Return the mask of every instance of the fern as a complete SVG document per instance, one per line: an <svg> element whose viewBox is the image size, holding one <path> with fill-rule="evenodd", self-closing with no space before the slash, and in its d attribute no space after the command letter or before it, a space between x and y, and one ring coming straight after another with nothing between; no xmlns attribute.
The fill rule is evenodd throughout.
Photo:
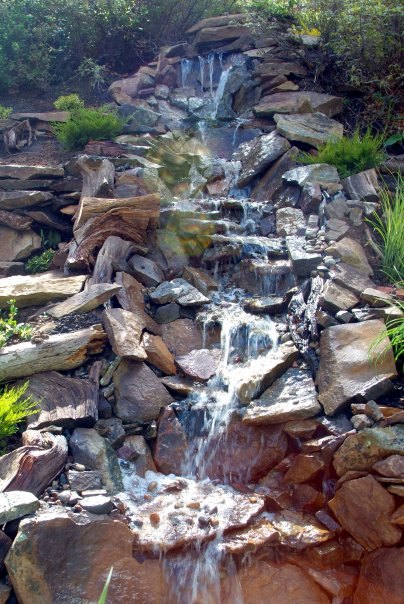
<svg viewBox="0 0 404 604"><path fill-rule="evenodd" d="M28 386L28 381L21 386L12 388L5 387L3 391L0 395L0 449L4 449L5 440L17 432L19 423L28 416L34 413L38 410L38 403L32 400L30 396L23 398Z"/></svg>

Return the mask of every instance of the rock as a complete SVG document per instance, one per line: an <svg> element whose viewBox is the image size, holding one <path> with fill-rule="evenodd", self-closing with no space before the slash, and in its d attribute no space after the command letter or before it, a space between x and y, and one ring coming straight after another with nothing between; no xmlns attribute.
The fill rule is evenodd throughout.
<svg viewBox="0 0 404 604"><path fill-rule="evenodd" d="M70 440L70 445L75 462L83 464L85 467L99 472L103 483L110 493L115 493L122 489L122 481L119 464L116 456L112 448L106 439L102 438L94 429L76 428L74 431Z"/></svg>
<svg viewBox="0 0 404 604"><path fill-rule="evenodd" d="M255 71L265 83L268 79L272 80L276 76L284 76L292 74L298 76L304 76L308 73L304 66L299 63L284 61L277 61L276 59L273 61L267 60L264 62L257 65Z"/></svg>
<svg viewBox="0 0 404 604"><path fill-rule="evenodd" d="M147 471L151 471L156 472L157 470L149 447L144 437L140 435L130 435L125 438L123 445L118 449L117 454L119 457L130 461L134 464L136 475L143 477Z"/></svg>
<svg viewBox="0 0 404 604"><path fill-rule="evenodd" d="M247 299L243 304L243 308L248 312L256 314L267 314L272 315L280 313L284 310L287 304L287 299L283 297L269 296L270 297L253 298Z"/></svg>
<svg viewBox="0 0 404 604"><path fill-rule="evenodd" d="M1 278L5 277L9 277L18 275L22 275L25 271L25 266L23 262L16 262L0 261L0 276Z"/></svg>
<svg viewBox="0 0 404 604"><path fill-rule="evenodd" d="M313 212L317 220L314 225L317 229L318 225L318 212L322 199L322 192L320 186L317 182L308 182L303 185L302 191L302 195L300 201L300 206L302 210L306 214L310 214ZM310 216L309 221L310 223Z"/></svg>
<svg viewBox="0 0 404 604"><path fill-rule="evenodd" d="M345 221L336 219L327 220L326 225L327 230L326 232L325 239L327 242L336 241L340 240L343 237L349 232L349 225Z"/></svg>
<svg viewBox="0 0 404 604"><path fill-rule="evenodd" d="M342 220L349 215L350 208L349 208L348 204L345 199L341 198L337 198L332 201L325 206L325 214L328 219L337 219Z"/></svg>
<svg viewBox="0 0 404 604"><path fill-rule="evenodd" d="M207 382L217 371L219 366L221 355L221 350L214 350L202 349L200 350L193 350L184 356L176 356L176 363L182 372L199 382Z"/></svg>
<svg viewBox="0 0 404 604"><path fill-rule="evenodd" d="M334 313L334 314L341 310L347 310L359 303L359 299L349 290L339 285L335 284L332 280L327 280L320 297L320 306L327 312Z"/></svg>
<svg viewBox="0 0 404 604"><path fill-rule="evenodd" d="M342 111L343 105L343 98L309 91L299 91L297 92L276 92L262 98L258 105L255 106L253 110L255 115L259 117L271 117L275 114L289 114L317 112L324 114L328 117L332 117Z"/></svg>
<svg viewBox="0 0 404 604"><path fill-rule="evenodd" d="M231 50L237 50L243 47L243 37L249 34L249 30L246 26L240 25L227 25L219 27L206 27L198 31L194 40L193 45L199 54L202 54L209 50L222 47L231 42L240 39L240 44L236 44Z"/></svg>
<svg viewBox="0 0 404 604"><path fill-rule="evenodd" d="M300 236L305 234L306 224L304 218L303 213L300 209L290 208L287 207L277 210L276 215L276 223L277 235L283 237L294 235Z"/></svg>
<svg viewBox="0 0 404 604"><path fill-rule="evenodd" d="M161 407L167 406L173 401L172 397L161 383L153 371L147 367L144 363L139 363L127 360L124 360L115 372L113 378L115 390L115 397L116 403L114 407L115 414L122 419L124 423L143 422L154 420L158 417Z"/></svg>
<svg viewBox="0 0 404 604"><path fill-rule="evenodd" d="M56 318L60 318L70 314L83 314L91 311L103 304L107 302L122 289L120 285L105 283L100 283L98 284L90 285L86 290L69 298L63 302L58 304L46 312L48 314Z"/></svg>
<svg viewBox="0 0 404 604"><path fill-rule="evenodd" d="M26 191L20 190L18 191L5 191L7 192L0 191L0 209L5 210L12 210L25 208L42 204L47 202L53 199L53 195L51 193L43 191ZM0 167L0 174L1 172L1 166Z"/></svg>
<svg viewBox="0 0 404 604"><path fill-rule="evenodd" d="M326 185L330 183L338 183L340 179L336 168L327 164L310 164L312 165L303 166L292 169L283 174L283 179L287 182L297 184L302 187L306 185L314 183Z"/></svg>
<svg viewBox="0 0 404 604"><path fill-rule="evenodd" d="M147 361L162 371L165 375L176 375L176 370L174 362L174 356L171 354L163 340L160 336L154 336L146 332L143 335L142 344L147 356Z"/></svg>
<svg viewBox="0 0 404 604"><path fill-rule="evenodd" d="M338 476L343 476L348 470L359 470L357 471L371 470L374 464L387 458L392 455L402 455L404 443L404 427L399 424L394 426L383 428L377 426L347 437L341 446L334 455L334 466Z"/></svg>
<svg viewBox="0 0 404 604"><path fill-rule="evenodd" d="M123 129L123 133L136 133L134 134L142 133L153 132L156 125L162 114L154 111L149 107L145 106L136 106L123 104L119 110L120 117L124 117L128 120Z"/></svg>
<svg viewBox="0 0 404 604"><path fill-rule="evenodd" d="M289 256L292 263L294 273L299 276L303 276L310 275L311 272L317 268L322 259L321 253L317 252L307 252L304 248L306 241L304 237L292 236L288 236L286 239L286 244Z"/></svg>
<svg viewBox="0 0 404 604"><path fill-rule="evenodd" d="M82 275L67 277L60 273L55 271L38 274L23 276L15 276L1 279L0 286L0 308L7 308L7 303L10 299L14 299L17 307L21 308L29 306L40 305L49 302L66 298L80 291L87 277Z"/></svg>
<svg viewBox="0 0 404 604"><path fill-rule="evenodd" d="M163 601L167 590L164 581L160 562L156 560L144 560L142 564L132 557L133 534L127 525L119 521L68 512L62 509L53 509L21 522L18 535L8 555L6 562L12 585L20 602L26 602L32 604L46 604L68 602L82 604L89 602L97 602L103 589L110 567L114 568L108 592L108 599L119 604L135 602L139 604L157 604Z"/></svg>
<svg viewBox="0 0 404 604"><path fill-rule="evenodd" d="M27 258L34 252L41 249L42 243L41 238L32 230L19 231L5 226L0 226L0 237L1 241L0 256L0 261L15 262Z"/></svg>
<svg viewBox="0 0 404 604"><path fill-rule="evenodd" d="M125 431L123 427L122 420L116 417L110 417L112 418L102 419L98 420L94 427L97 432L110 443L113 449L117 449L123 444L125 437Z"/></svg>
<svg viewBox="0 0 404 604"><path fill-rule="evenodd" d="M189 282L195 287L204 295L209 298L210 293L218 290L218 284L210 275L203 271L189 266L185 266L183 273L183 278Z"/></svg>
<svg viewBox="0 0 404 604"><path fill-rule="evenodd" d="M114 507L110 497L102 495L94 496L85 497L80 500L80 506L85 510L90 513L95 514L107 514L112 511L113 507Z"/></svg>
<svg viewBox="0 0 404 604"><path fill-rule="evenodd" d="M249 404L243 419L243 423L248 424L275 424L298 419L310 418L316 415L321 411L321 407L318 402L316 392L313 381L309 372L291 368L286 371L283 376L276 380L260 397Z"/></svg>
<svg viewBox="0 0 404 604"><path fill-rule="evenodd" d="M376 462L373 466L373 468L375 471L383 476L395 478L404 478L404 457L401 455L393 455L381 461Z"/></svg>
<svg viewBox="0 0 404 604"><path fill-rule="evenodd" d="M404 548L382 548L367 555L362 558L359 579L353 600L354 604L385 604L387 601L390 604L401 604L404 590L404 579L402 570L404 562Z"/></svg>
<svg viewBox="0 0 404 604"><path fill-rule="evenodd" d="M187 35L191 34L196 33L202 29L206 28L215 27L221 27L230 25L236 23L243 23L248 21L248 15L243 13L241 14L233 14L221 16L211 17L204 19L200 20L190 28L186 32Z"/></svg>
<svg viewBox="0 0 404 604"><path fill-rule="evenodd" d="M198 306L208 303L210 300L194 287L188 283L185 279L178 278L171 281L170 282L166 281L160 284L150 295L150 299L156 304L177 303L182 306Z"/></svg>
<svg viewBox="0 0 404 604"><path fill-rule="evenodd" d="M379 198L376 189L378 181L376 171L372 169L347 177L341 181L349 199L356 200L363 200L367 202L378 202Z"/></svg>
<svg viewBox="0 0 404 604"><path fill-rule="evenodd" d="M242 165L240 175L237 183L239 187L244 187L256 176L264 171L279 157L288 151L290 144L286 139L280 136L275 131L269 134L264 135L245 143L241 144L238 149L235 157L240 160Z"/></svg>
<svg viewBox="0 0 404 604"><path fill-rule="evenodd" d="M354 428L358 431L362 430L366 428L372 427L374 423L374 420L373 420L366 415L362 414L357 414L359 415L356 415L351 418L351 422Z"/></svg>
<svg viewBox="0 0 404 604"><path fill-rule="evenodd" d="M67 477L70 485L71 490L76 491L80 494L81 492L89 490L97 490L102 488L102 485L100 473L97 471L83 471L69 470Z"/></svg>
<svg viewBox="0 0 404 604"><path fill-rule="evenodd" d="M0 523L1 525L34 513L39 507L40 503L36 496L29 492L23 491L9 491L5 493L0 493Z"/></svg>
<svg viewBox="0 0 404 604"><path fill-rule="evenodd" d="M260 178L252 191L252 198L256 201L271 201L275 195L281 191L284 185L282 177L284 173L296 167L296 158L299 150L295 147L291 147L288 151L278 158Z"/></svg>
<svg viewBox="0 0 404 604"><path fill-rule="evenodd" d="M385 327L383 321L371 320L362 323L336 326L327 328L322 332L320 344L320 364L317 376L317 383L319 391L319 399L328 415L333 415L352 401L355 396L362 395L369 400L376 397L371 393L381 394L386 388L386 382L396 375L396 369L393 354L387 335L374 347L375 340L385 333Z"/></svg>
<svg viewBox="0 0 404 604"><path fill-rule="evenodd" d="M9 599L10 594L11 596L11 592L12 588L11 585L7 585L3 583L0 583L0 604L6 604ZM11 546L11 541L10 544Z"/></svg>
<svg viewBox="0 0 404 604"><path fill-rule="evenodd" d="M393 303L393 299L391 295L387 293L374 288L366 288L360 295L361 299L369 303L373 307L384 307L388 306Z"/></svg>
<svg viewBox="0 0 404 604"><path fill-rule="evenodd" d="M154 319L157 324L165 324L173 322L180 318L181 314L181 309L179 305L174 303L171 303L158 307L154 315Z"/></svg>
<svg viewBox="0 0 404 604"><path fill-rule="evenodd" d="M135 278L146 287L151 287L159 285L164 279L164 275L160 267L156 262L138 255L133 255L128 262L132 273Z"/></svg>
<svg viewBox="0 0 404 604"><path fill-rule="evenodd" d="M303 142L317 148L331 139L336 138L341 138L343 135L343 126L338 122L329 118L321 113L308 113L304 114L299 114L289 115L275 114L273 117L277 125L277 131L289 140Z"/></svg>
<svg viewBox="0 0 404 604"><path fill-rule="evenodd" d="M122 287L117 294L117 298L120 305L124 310L130 311L135 314L146 328L148 330L152 333L157 335L161 335L161 329L152 318L152 317L145 312L144 291L142 284L125 272L118 272L116 275L116 283Z"/></svg>
<svg viewBox="0 0 404 604"><path fill-rule="evenodd" d="M119 308L113 308L103 311L103 324L113 350L116 355L124 358L128 358L137 361L141 361L146 359L147 355L141 343L142 333L144 326L140 317L133 313Z"/></svg>
<svg viewBox="0 0 404 604"><path fill-rule="evenodd" d="M169 408L162 409L162 413L158 421L157 434L153 448L153 458L159 472L166 474L171 474L181 475L183 466L186 460L187 442L187 438L185 432L178 419L173 409Z"/></svg>
<svg viewBox="0 0 404 604"><path fill-rule="evenodd" d="M399 526L404 527L404 504L401 504L395 511L392 515L390 519L393 524L398 524Z"/></svg>
<svg viewBox="0 0 404 604"><path fill-rule="evenodd" d="M373 275L373 271L368 262L365 251L361 245L356 241L345 236L344 238L328 247L326 250L327 254L328 254L335 258L338 258L344 263L355 268L359 272L367 276Z"/></svg>
<svg viewBox="0 0 404 604"><path fill-rule="evenodd" d="M298 454L293 460L290 467L284 476L284 481L294 484L298 484L311 481L317 477L324 468L324 461L319 453L314 453L312 454Z"/></svg>
<svg viewBox="0 0 404 604"><path fill-rule="evenodd" d="M395 508L394 497L385 490L372 476L367 476L345 482L336 493L334 498L327 503L345 530L347 530L368 552L384 546L392 546L398 543L401 537L402 530L390 522L390 517Z"/></svg>
<svg viewBox="0 0 404 604"><path fill-rule="evenodd" d="M373 283L364 273L359 271L352 266L343 262L339 262L330 269L330 276L335 283L344 287L352 291L356 296L360 297L362 292L366 289L373 287Z"/></svg>
<svg viewBox="0 0 404 604"><path fill-rule="evenodd" d="M37 179L58 178L62 178L65 173L63 167L40 166L10 165L2 164L4 165L0 165L0 179L9 179L28 180Z"/></svg>

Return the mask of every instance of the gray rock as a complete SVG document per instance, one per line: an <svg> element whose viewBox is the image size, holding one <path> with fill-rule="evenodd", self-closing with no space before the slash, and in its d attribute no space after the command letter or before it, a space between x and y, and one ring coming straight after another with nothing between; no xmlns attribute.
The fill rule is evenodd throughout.
<svg viewBox="0 0 404 604"><path fill-rule="evenodd" d="M368 276L373 274L373 271L367 259L366 252L360 243L348 237L344 237L344 238L328 247L326 251L328 255L332 256L332 257L341 259L342 262L355 268L359 272Z"/></svg>
<svg viewBox="0 0 404 604"><path fill-rule="evenodd" d="M338 241L345 235L346 235L349 230L349 226L344 220L334 219L327 220L326 225L327 229L325 239L328 242L334 241Z"/></svg>
<svg viewBox="0 0 404 604"><path fill-rule="evenodd" d="M290 236L286 238L286 244L290 260L291 260L294 272L299 276L304 276L308 275L317 268L322 259L321 254L316 252L312 253L305 251L304 247L306 243L304 237Z"/></svg>
<svg viewBox="0 0 404 604"><path fill-rule="evenodd" d="M298 167L288 171L283 175L283 179L287 182L297 184L302 187L307 184L311 183L324 184L339 182L340 179L336 168L327 164L313 164L310 165Z"/></svg>
<svg viewBox="0 0 404 604"><path fill-rule="evenodd" d="M263 393L260 398L251 402L242 421L247 424L274 424L281 423L292 420L309 418L315 416L321 411L321 407L317 400L317 396L313 380L309 372L291 368L287 370L283 376L275 381L272 386Z"/></svg>
<svg viewBox="0 0 404 604"><path fill-rule="evenodd" d="M277 125L277 131L291 141L300 141L311 145L316 148L333 138L341 138L343 135L343 125L321 113L308 113L304 114L299 114L289 115L275 114L274 119Z"/></svg>
<svg viewBox="0 0 404 604"><path fill-rule="evenodd" d="M347 177L341 181L345 190L351 200L352 199L363 200L367 202L377 202L379 199L376 189L377 185L377 175L374 169L372 169Z"/></svg>
<svg viewBox="0 0 404 604"><path fill-rule="evenodd" d="M351 419L351 422L354 428L359 431L368 428L372 427L374 423L374 421L365 414L356 414L358 415L354 415Z"/></svg>
<svg viewBox="0 0 404 604"><path fill-rule="evenodd" d="M13 520L15 520L27 515L32 514L39 508L40 503L36 496L29 492L23 491L7 491L9 492L0 493L0 525L2 525Z"/></svg>
<svg viewBox="0 0 404 604"><path fill-rule="evenodd" d="M94 514L107 514L112 511L113 507L114 507L110 497L100 495L96 496L85 497L80 500L80 506L88 512Z"/></svg>
<svg viewBox="0 0 404 604"><path fill-rule="evenodd" d="M43 191L33 191L29 190L27 191L19 190L21 191L14 191L6 192L0 191L0 209L9 210L21 209L36 205L40 205L53 199L53 195L51 193Z"/></svg>
<svg viewBox="0 0 404 604"><path fill-rule="evenodd" d="M352 322L354 318L353 314L345 310L340 310L335 315L337 320L342 323L348 323Z"/></svg>
<svg viewBox="0 0 404 604"><path fill-rule="evenodd" d="M150 294L150 298L154 303L162 305L170 303L177 303L182 306L197 306L209 303L210 300L184 279L178 278L169 282L167 281L162 283Z"/></svg>
<svg viewBox="0 0 404 604"><path fill-rule="evenodd" d="M158 307L154 315L154 318L157 323L162 324L170 323L180 318L181 314L181 310L179 305L175 303L171 303Z"/></svg>
<svg viewBox="0 0 404 604"><path fill-rule="evenodd" d="M0 226L0 238L1 242L0 251L0 261L5 262L15 262L29 257L32 253L41 249L42 243L41 238L31 229L19 231L5 226Z"/></svg>
<svg viewBox="0 0 404 604"><path fill-rule="evenodd" d="M276 213L276 225L277 235L283 237L295 235L300 236L305 235L306 225L303 213L300 209L285 207L287 208L280 208Z"/></svg>
<svg viewBox="0 0 404 604"><path fill-rule="evenodd" d="M107 439L113 448L114 449L119 448L122 444L125 438L125 431L123 427L122 420L118 418L114 417L109 419L102 419L98 420L94 427L101 436Z"/></svg>
<svg viewBox="0 0 404 604"><path fill-rule="evenodd" d="M156 112L145 106L121 105L118 110L119 115L127 119L127 122L124 127L123 132L126 133L135 133L133 134L142 133L153 132L154 128L161 116L161 114Z"/></svg>
<svg viewBox="0 0 404 604"><path fill-rule="evenodd" d="M320 299L320 305L326 312L335 313L342 310L348 310L359 303L359 299L349 290L337 284L330 280L325 283Z"/></svg>
<svg viewBox="0 0 404 604"><path fill-rule="evenodd" d="M337 219L342 220L349 215L350 209L346 200L342 199L336 199L328 203L325 207L325 214L328 219Z"/></svg>
<svg viewBox="0 0 404 604"><path fill-rule="evenodd" d="M240 160L242 165L240 176L238 182L238 187L243 187L249 183L253 178L264 171L279 157L290 149L290 143L284 138L280 136L275 132L262 136L240 145L234 158Z"/></svg>
<svg viewBox="0 0 404 604"><path fill-rule="evenodd" d="M138 255L133 255L128 262L132 273L135 278L147 287L151 287L156 286L164 280L164 273L158 264L152 260Z"/></svg>
<svg viewBox="0 0 404 604"><path fill-rule="evenodd" d="M83 471L69 470L67 477L70 485L71 490L76 491L80 493L83 491L90 489L99 489L102 485L100 473L97 471Z"/></svg>

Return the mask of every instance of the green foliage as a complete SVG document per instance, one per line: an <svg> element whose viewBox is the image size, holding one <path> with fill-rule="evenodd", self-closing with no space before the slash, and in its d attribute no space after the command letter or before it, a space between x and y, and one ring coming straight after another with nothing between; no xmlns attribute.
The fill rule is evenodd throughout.
<svg viewBox="0 0 404 604"><path fill-rule="evenodd" d="M404 314L403 316L394 318L390 317L387 318L385 328L382 332L372 343L368 354L374 359L377 364L390 348L390 344L391 344L396 362L400 363L404 362ZM397 302L396 306L404 313L404 304L401 302ZM385 339L387 335L390 341L383 346L380 346Z"/></svg>
<svg viewBox="0 0 404 604"><path fill-rule="evenodd" d="M99 64L91 58L87 58L83 60L78 69L78 73L81 77L89 80L90 84L93 88L101 89L106 83L107 71L105 67Z"/></svg>
<svg viewBox="0 0 404 604"><path fill-rule="evenodd" d="M351 137L343 137L339 139L332 139L320 147L316 156L306 153L301 154L300 159L303 163L310 164L325 163L335 166L338 170L340 177L343 178L377 166L385 159L385 155L382 149L384 139L383 135L373 135L369 128L362 136L357 128Z"/></svg>
<svg viewBox="0 0 404 604"><path fill-rule="evenodd" d="M47 249L40 254L32 257L26 262L25 267L27 272L31 274L39 273L44 272L48 269L53 259L55 252L53 249Z"/></svg>
<svg viewBox="0 0 404 604"><path fill-rule="evenodd" d="M0 119L7 119L10 115L12 112L12 108L9 108L4 106L0 104Z"/></svg>
<svg viewBox="0 0 404 604"><path fill-rule="evenodd" d="M9 307L8 311L0 311L0 348L6 345L9 340L13 338L17 338L22 340L26 340L30 339L32 329L30 325L23 323L18 323L16 318L18 314L18 310L15 304L15 300L9 300L8 303Z"/></svg>
<svg viewBox="0 0 404 604"><path fill-rule="evenodd" d="M382 263L382 268L388 279L393 283L397 283L401 284L404 280L404 180L402 176L399 176L397 181L395 194L392 198L387 190L381 191L381 215L375 213L369 221L379 236L381 241Z"/></svg>
<svg viewBox="0 0 404 604"><path fill-rule="evenodd" d="M110 583L112 576L113 571L113 567L111 567L101 595L98 604L106 604L107 600L107 596Z"/></svg>
<svg viewBox="0 0 404 604"><path fill-rule="evenodd" d="M28 381L21 386L12 388L6 387L0 395L0 449L4 449L5 440L17 432L18 428L18 424L28 416L34 413L38 410L38 402L32 401L31 397L23 397L28 387Z"/></svg>
<svg viewBox="0 0 404 604"><path fill-rule="evenodd" d="M98 109L80 109L74 113L68 121L64 123L53 124L53 132L60 143L68 150L81 150L91 140L110 140L114 138L121 132L124 122L112 113L107 113Z"/></svg>
<svg viewBox="0 0 404 604"><path fill-rule="evenodd" d="M251 12L258 14L262 18L276 17L277 18L290 18L294 16L294 11L298 8L299 2L296 0L247 0L243 7L244 11Z"/></svg>
<svg viewBox="0 0 404 604"><path fill-rule="evenodd" d="M73 93L68 95L60 96L53 103L55 108L59 111L66 111L73 112L79 109L84 108L84 102L78 94Z"/></svg>
<svg viewBox="0 0 404 604"><path fill-rule="evenodd" d="M43 248L48 249L48 248L57 249L58 245L61 241L61 235L59 231L55 229L49 227L45 227L40 230L40 234Z"/></svg>

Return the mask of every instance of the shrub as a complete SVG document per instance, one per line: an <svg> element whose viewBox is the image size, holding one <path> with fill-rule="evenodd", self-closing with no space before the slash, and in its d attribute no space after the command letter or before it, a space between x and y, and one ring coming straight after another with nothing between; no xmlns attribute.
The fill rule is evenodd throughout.
<svg viewBox="0 0 404 604"><path fill-rule="evenodd" d="M15 300L8 300L9 309L8 312L4 311L0 311L0 348L6 345L9 340L14 337L24 340L30 339L32 327L24 323L17 323L16 319L18 312L18 310L15 304Z"/></svg>
<svg viewBox="0 0 404 604"><path fill-rule="evenodd" d="M78 94L73 94L68 95L60 96L56 99L54 103L54 107L59 111L66 111L73 112L79 109L84 108L84 101L80 98Z"/></svg>
<svg viewBox="0 0 404 604"><path fill-rule="evenodd" d="M381 215L375 213L369 221L381 239L382 267L385 274L392 283L397 283L401 285L404 283L404 180L402 176L399 176L397 181L395 194L391 197L387 189L381 192Z"/></svg>
<svg viewBox="0 0 404 604"><path fill-rule="evenodd" d="M0 395L0 450L4 449L5 440L17 432L19 423L28 416L34 413L38 410L38 403L33 401L30 396L23 398L28 386L28 381L23 385L18 387L10 388L6 387Z"/></svg>
<svg viewBox="0 0 404 604"><path fill-rule="evenodd" d="M4 106L0 104L0 119L7 119L10 115L12 112L12 108L9 108Z"/></svg>
<svg viewBox="0 0 404 604"><path fill-rule="evenodd" d="M48 269L53 259L55 252L53 249L47 249L40 254L32 257L26 262L25 267L28 273L33 274L37 273L44 272Z"/></svg>
<svg viewBox="0 0 404 604"><path fill-rule="evenodd" d="M306 153L301 154L300 159L303 163L309 164L326 163L335 166L338 170L340 177L343 178L377 166L385 159L385 154L383 150L383 135L373 135L369 128L362 137L357 129L351 137L345 137L329 140L327 143L320 147L316 156Z"/></svg>
<svg viewBox="0 0 404 604"><path fill-rule="evenodd" d="M116 115L112 113L107 113L99 109L80 109L75 112L67 122L61 123L53 124L53 132L60 143L68 150L81 150L91 140L110 140L114 138L121 132L123 125L123 121Z"/></svg>

